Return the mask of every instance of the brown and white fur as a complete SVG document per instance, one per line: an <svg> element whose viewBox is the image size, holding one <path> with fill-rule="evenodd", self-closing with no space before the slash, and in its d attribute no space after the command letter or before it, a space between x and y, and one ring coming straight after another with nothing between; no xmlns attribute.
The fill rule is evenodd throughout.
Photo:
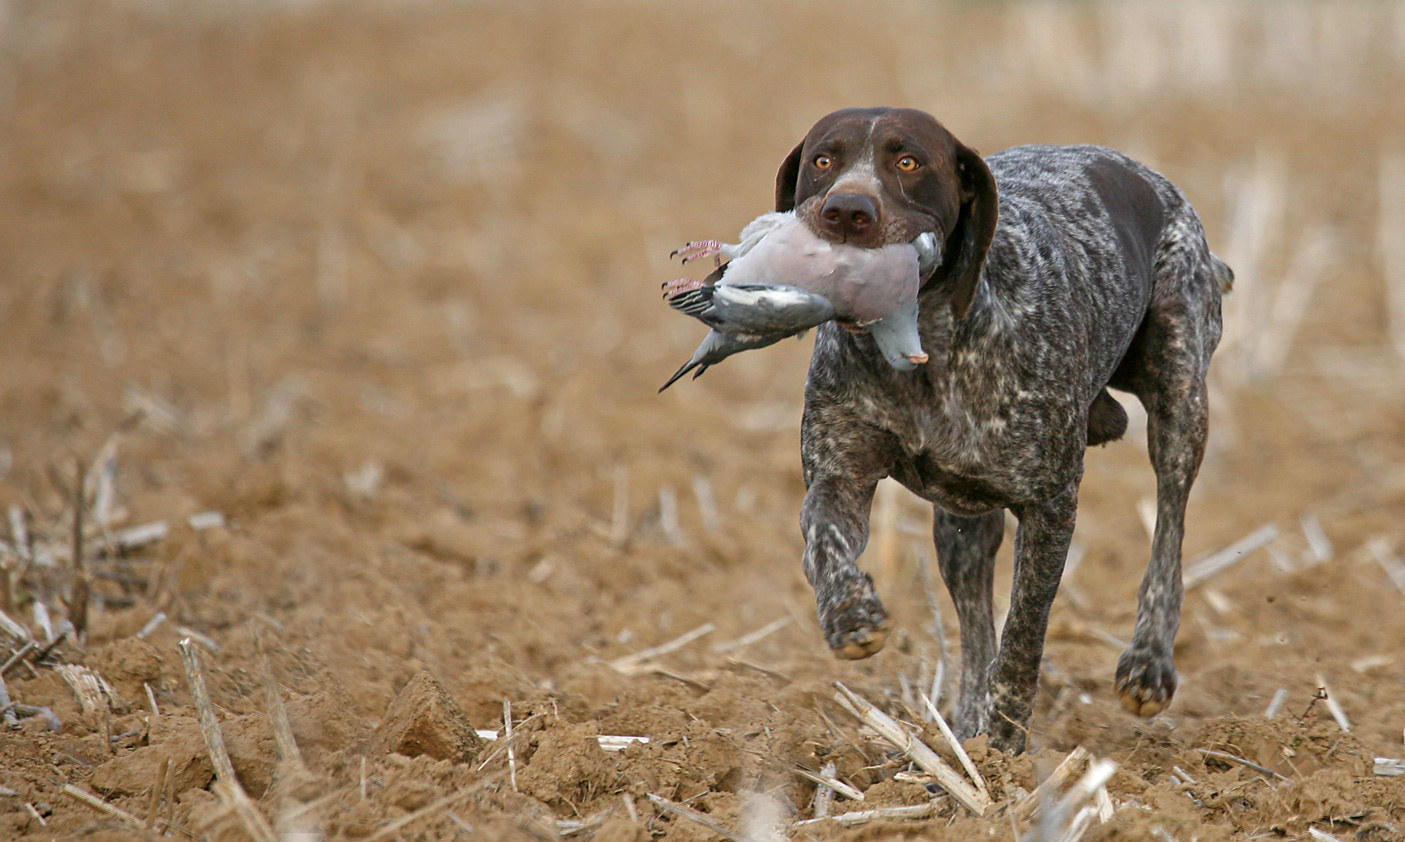
<svg viewBox="0 0 1405 842"><path fill-rule="evenodd" d="M822 118L780 166L775 209L794 210L820 237L870 248L909 241L929 230L944 244L942 261L919 290L919 333L932 361L908 373L884 364L871 338L828 323L819 328L809 374L802 425L804 570L817 595L819 619L829 646L842 658L866 658L882 648L890 623L869 576L855 565L868 540L871 503L878 481L889 475L931 503L940 569L956 605L962 638L962 679L955 728L962 738L988 731L995 746L1016 752L1025 748L1048 621L1072 536L1085 448L1118 438L1126 431L1126 414L1106 388L1130 391L1147 409L1149 454L1158 480L1157 519L1132 642L1118 662L1115 686L1126 708L1143 716L1155 715L1169 703L1178 685L1171 654L1182 602L1180 563L1186 501L1204 451L1208 422L1206 371L1221 333L1220 299L1233 273L1209 251L1199 218L1184 195L1163 176L1119 153L1095 146L1023 146L983 159L923 111L874 108L841 110ZM997 646L992 608L992 572L1007 509L1018 519L1010 610Z"/></svg>

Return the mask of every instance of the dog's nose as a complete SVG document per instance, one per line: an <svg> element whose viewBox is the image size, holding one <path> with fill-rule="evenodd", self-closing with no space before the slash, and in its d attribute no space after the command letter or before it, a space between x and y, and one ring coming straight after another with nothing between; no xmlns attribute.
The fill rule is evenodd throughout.
<svg viewBox="0 0 1405 842"><path fill-rule="evenodd" d="M861 235L877 222L878 212L876 204L871 197L858 193L836 193L827 197L820 214L827 227L844 238Z"/></svg>

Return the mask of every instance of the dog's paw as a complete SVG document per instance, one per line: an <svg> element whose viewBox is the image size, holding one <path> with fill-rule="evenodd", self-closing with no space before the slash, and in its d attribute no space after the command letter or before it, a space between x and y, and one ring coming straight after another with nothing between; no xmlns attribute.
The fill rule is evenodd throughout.
<svg viewBox="0 0 1405 842"><path fill-rule="evenodd" d="M853 660L870 657L880 651L885 645L889 627L888 615L874 591L871 579L866 573L853 582L847 593L828 610L821 609L820 621L828 644L838 658Z"/></svg>
<svg viewBox="0 0 1405 842"><path fill-rule="evenodd" d="M1121 655L1117 666L1115 687L1124 708L1130 712L1142 717L1152 717L1164 710L1169 704L1177 689L1178 679L1170 654L1134 644Z"/></svg>
<svg viewBox="0 0 1405 842"><path fill-rule="evenodd" d="M837 658L849 660L856 660L869 657L880 651L886 643L888 625L886 619L879 623L856 628L838 635L829 635L828 642Z"/></svg>

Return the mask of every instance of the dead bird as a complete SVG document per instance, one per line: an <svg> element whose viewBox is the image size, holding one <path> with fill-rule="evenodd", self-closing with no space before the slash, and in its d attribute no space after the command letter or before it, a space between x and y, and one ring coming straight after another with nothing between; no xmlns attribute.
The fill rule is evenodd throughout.
<svg viewBox="0 0 1405 842"><path fill-rule="evenodd" d="M691 242L672 254L686 262L708 256L729 259L704 280L682 279L664 284L668 304L713 328L691 358L661 387L660 392L692 369L695 377L733 353L767 346L835 318L850 330L871 333L885 360L896 370L908 371L928 361L917 330L917 295L920 279L935 270L939 257L935 235L925 232L912 242L863 248L820 238L792 212L762 214L744 228L736 245L711 240Z"/></svg>

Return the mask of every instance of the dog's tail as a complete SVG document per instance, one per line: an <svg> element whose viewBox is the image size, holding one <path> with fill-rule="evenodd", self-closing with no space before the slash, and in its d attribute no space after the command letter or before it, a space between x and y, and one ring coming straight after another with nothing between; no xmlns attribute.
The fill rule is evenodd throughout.
<svg viewBox="0 0 1405 842"><path fill-rule="evenodd" d="M1234 272L1230 266L1217 256L1212 253L1210 256L1213 276L1216 282L1221 295L1229 294L1233 290Z"/></svg>

